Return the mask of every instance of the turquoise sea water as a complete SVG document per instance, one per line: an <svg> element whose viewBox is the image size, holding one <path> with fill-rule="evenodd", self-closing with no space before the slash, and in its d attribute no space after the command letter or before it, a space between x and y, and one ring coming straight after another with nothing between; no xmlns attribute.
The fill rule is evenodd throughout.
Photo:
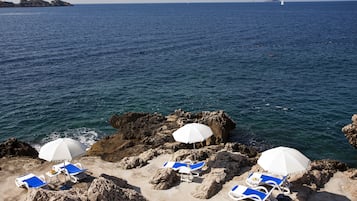
<svg viewBox="0 0 357 201"><path fill-rule="evenodd" d="M351 122L351 117L357 110L357 2L321 2L317 3L286 3L285 7L276 3L182 4L92 5L77 5L73 7L43 8L0 8L0 141L15 137L37 146L60 136L73 137L89 144L116 131L109 126L108 120L112 114L131 111L140 112L158 112L166 115L179 108L192 112L219 110L225 110L238 125L231 139L257 145L277 146L281 145L295 147L312 159L332 158L344 161L353 166L357 166L357 151L350 146L341 131L342 127Z"/></svg>

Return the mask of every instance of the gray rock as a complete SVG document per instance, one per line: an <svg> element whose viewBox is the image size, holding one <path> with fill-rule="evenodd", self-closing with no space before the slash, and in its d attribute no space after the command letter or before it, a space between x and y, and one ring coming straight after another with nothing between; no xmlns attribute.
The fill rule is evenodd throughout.
<svg viewBox="0 0 357 201"><path fill-rule="evenodd" d="M62 191L55 191L39 188L41 189L31 189L27 195L25 201L87 201L86 192L80 189L74 189Z"/></svg>
<svg viewBox="0 0 357 201"><path fill-rule="evenodd" d="M169 168L159 168L148 183L152 184L154 189L159 190L165 190L170 188L178 184L180 180L180 178L179 176L173 169Z"/></svg>
<svg viewBox="0 0 357 201"><path fill-rule="evenodd" d="M102 174L97 178L93 180L89 187L87 185L83 185L79 187L73 187L69 190L63 190L57 191L46 189L31 189L29 193L27 194L26 201L147 201L139 192L135 191L133 186L129 185L126 181L109 175Z"/></svg>
<svg viewBox="0 0 357 201"><path fill-rule="evenodd" d="M93 180L93 181L88 190L88 201L103 201L101 200L108 201L146 201L146 199L138 192L132 189L133 187L129 186L126 181L115 177L103 174L101 176Z"/></svg>
<svg viewBox="0 0 357 201"><path fill-rule="evenodd" d="M208 173L204 175L204 178L202 184L196 188L192 195L197 198L204 199L208 199L219 192L222 188L223 184L227 181L231 180L235 176L240 175L242 168L253 165L252 164L248 157L240 154L241 153L234 153L226 151L219 151L219 152L210 157L207 163L207 167L209 168Z"/></svg>
<svg viewBox="0 0 357 201"><path fill-rule="evenodd" d="M210 173L206 176L201 185L198 186L192 194L193 197L203 199L209 199L221 190L223 185L226 181L226 176L225 169L223 168L214 168L216 169L212 169Z"/></svg>
<svg viewBox="0 0 357 201"><path fill-rule="evenodd" d="M9 138L8 140L0 144L0 157L9 156L28 156L33 158L37 158L38 157L38 153L37 150L27 143L19 141L15 138Z"/></svg>
<svg viewBox="0 0 357 201"><path fill-rule="evenodd" d="M346 164L338 161L332 160L316 160L311 163L311 166L309 171L305 173L302 177L293 182L292 181L293 186L307 186L313 190L317 190L324 187L324 186L337 171L341 171L342 172L348 170L348 168Z"/></svg>
<svg viewBox="0 0 357 201"><path fill-rule="evenodd" d="M144 152L137 156L126 157L121 160L118 165L120 168L125 169L130 169L145 166L148 162L148 161L161 154L167 153L171 153L169 151L164 149L157 148L155 149L150 149Z"/></svg>

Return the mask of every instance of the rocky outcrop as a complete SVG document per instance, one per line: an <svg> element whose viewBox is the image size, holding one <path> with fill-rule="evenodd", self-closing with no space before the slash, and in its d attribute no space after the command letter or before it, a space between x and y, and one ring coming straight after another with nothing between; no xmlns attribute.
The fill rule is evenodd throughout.
<svg viewBox="0 0 357 201"><path fill-rule="evenodd" d="M208 199L221 190L224 183L230 180L235 176L240 175L245 167L250 166L256 162L256 158L250 158L243 154L238 152L231 152L232 147L240 147L235 143L227 143L226 147L224 144L208 146L193 150L181 149L173 153L171 161L186 161L189 159L197 161L206 161L206 165L201 170L202 183L192 194L194 197L202 199ZM159 189L161 190L170 188L174 186L179 178L179 173L169 168L159 168L149 183L153 184L155 189Z"/></svg>
<svg viewBox="0 0 357 201"><path fill-rule="evenodd" d="M224 111L191 113L180 110L176 110L175 112L165 117L165 116L156 113L152 114L148 113L127 113L120 116L118 115L113 115L110 120L111 125L118 130L117 134L112 135L100 140L94 144L88 152L88 155L99 156L104 160L113 162L121 160L125 157L138 155L146 150L159 147L167 146L167 143L173 143L175 142L172 136L173 132L182 126L187 123L202 123L210 126L213 131L214 135L202 143L197 143L195 147L201 147L205 145L212 145L227 142L231 130L235 128L235 124ZM178 143L170 147L175 149L182 148L191 148L194 146Z"/></svg>
<svg viewBox="0 0 357 201"><path fill-rule="evenodd" d="M222 150L211 156L208 160L207 165L208 169L200 186L198 186L192 194L194 197L202 199L208 199L219 192L221 190L224 183L230 180L235 176L241 175L243 167L251 166L254 160L251 160L246 156L239 153L234 153L227 151Z"/></svg>
<svg viewBox="0 0 357 201"><path fill-rule="evenodd" d="M250 158L256 157L258 155L258 151L254 148L253 147L242 144L240 143L232 142L230 143L226 143L225 148L227 150L233 152L238 152L249 157Z"/></svg>
<svg viewBox="0 0 357 201"><path fill-rule="evenodd" d="M149 182L151 184L152 184L154 189L159 190L165 190L170 188L178 184L180 180L180 177L173 169L169 168L161 168L156 171L156 172L152 177Z"/></svg>
<svg viewBox="0 0 357 201"><path fill-rule="evenodd" d="M41 0L21 0L20 3L16 4L11 2L6 2L0 1L0 7L42 7L59 6L73 6L70 3L59 0L54 0L50 2L45 1Z"/></svg>
<svg viewBox="0 0 357 201"><path fill-rule="evenodd" d="M59 0L54 0L49 3L53 6L72 6L72 4L70 4L70 3Z"/></svg>
<svg viewBox="0 0 357 201"><path fill-rule="evenodd" d="M15 138L9 138L8 140L0 144L0 157L9 156L13 157L14 156L26 156L34 158L36 158L38 157L38 153L36 149L35 149L30 145L24 142L19 141Z"/></svg>
<svg viewBox="0 0 357 201"><path fill-rule="evenodd" d="M72 188L68 190L55 191L47 189L31 189L29 194L27 194L26 201L46 201L50 200L67 201L95 201L100 200L133 201L147 201L139 192L135 191L133 186L129 185L126 181L119 178L104 174L102 174L97 178L93 180L89 187L85 188Z"/></svg>
<svg viewBox="0 0 357 201"><path fill-rule="evenodd" d="M46 189L40 188L38 189L31 189L27 195L25 201L46 201L50 200L63 201L87 201L87 199L86 192L82 190L78 189L62 191L54 191Z"/></svg>
<svg viewBox="0 0 357 201"><path fill-rule="evenodd" d="M131 186L124 180L111 176L103 174L100 177L95 179L90 186L88 190L88 201L107 200L126 201L130 200L131 201L146 201L146 200L141 194L134 190L132 186Z"/></svg>
<svg viewBox="0 0 357 201"><path fill-rule="evenodd" d="M17 5L12 2L0 1L0 7L14 7Z"/></svg>
<svg viewBox="0 0 357 201"><path fill-rule="evenodd" d="M215 168L207 175L205 177L201 184L192 192L192 196L196 198L204 199L208 199L219 192L222 188L222 187L226 180L225 181L226 174L224 169L222 168Z"/></svg>
<svg viewBox="0 0 357 201"><path fill-rule="evenodd" d="M234 129L236 125L232 119L222 110L210 112L206 111L195 113L186 112L182 110L177 110L166 118L176 122L180 127L188 123L201 123L209 126L212 130L214 134L211 138L206 141L206 145L217 144L223 142L227 142L229 137L230 131Z"/></svg>
<svg viewBox="0 0 357 201"><path fill-rule="evenodd" d="M150 149L146 151L137 156L124 157L119 163L118 166L123 169L130 169L144 166L149 163L148 162L148 161L159 155L166 153L172 153L172 151L163 149Z"/></svg>
<svg viewBox="0 0 357 201"><path fill-rule="evenodd" d="M40 0L21 0L19 4L20 7L46 7L50 6L50 3L46 1Z"/></svg>
<svg viewBox="0 0 357 201"><path fill-rule="evenodd" d="M353 147L357 149L357 114L354 114L352 117L352 123L343 127L342 130L342 131L345 135L349 142Z"/></svg>
<svg viewBox="0 0 357 201"><path fill-rule="evenodd" d="M337 161L333 160L329 160L325 159L327 160L317 160L312 162L311 165L310 170L306 173L299 179L295 181L293 186L308 186L313 190L317 190L324 187L324 186L337 171L346 171L349 167L344 163Z"/></svg>

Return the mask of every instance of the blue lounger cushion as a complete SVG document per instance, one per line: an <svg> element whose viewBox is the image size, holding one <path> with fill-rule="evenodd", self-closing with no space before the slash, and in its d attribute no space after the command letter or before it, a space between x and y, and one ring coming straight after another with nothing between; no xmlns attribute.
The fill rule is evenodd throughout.
<svg viewBox="0 0 357 201"><path fill-rule="evenodd" d="M238 200L250 199L256 201L264 201L268 199L271 193L271 190L269 193L266 188L260 186L255 188L252 188L240 185L235 185L228 194L231 199Z"/></svg>
<svg viewBox="0 0 357 201"><path fill-rule="evenodd" d="M198 162L193 164L184 163L180 162L165 162L164 165L165 168L171 168L175 170L178 170L183 167L188 168L192 171L198 170L203 168L201 167L204 167L205 163L204 161L200 161L202 162Z"/></svg>
<svg viewBox="0 0 357 201"><path fill-rule="evenodd" d="M70 164L65 165L63 168L67 170L68 174L73 175L78 174L85 171L85 169L82 169L70 163Z"/></svg>
<svg viewBox="0 0 357 201"><path fill-rule="evenodd" d="M39 188L47 185L47 181L46 183L44 176L40 175L42 176L39 177L31 173L26 175L25 175L21 177L15 179L15 182L18 187L25 187L29 189L30 188Z"/></svg>

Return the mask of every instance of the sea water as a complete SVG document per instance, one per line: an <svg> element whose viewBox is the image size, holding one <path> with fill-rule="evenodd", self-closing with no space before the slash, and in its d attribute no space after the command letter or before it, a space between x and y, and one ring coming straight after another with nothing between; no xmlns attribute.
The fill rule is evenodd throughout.
<svg viewBox="0 0 357 201"><path fill-rule="evenodd" d="M357 2L329 2L299 3L287 2L283 7L278 3L160 4L76 5L72 7L27 8L0 8L0 141L16 137L37 147L57 137L72 137L90 145L96 140L116 132L107 122L111 115L129 112L156 112L166 115L179 108L191 112L223 110L238 124L233 132L232 140L267 148L282 145L296 148L312 159L332 158L357 166L357 151L350 146L340 129L351 122L351 117L357 110Z"/></svg>

